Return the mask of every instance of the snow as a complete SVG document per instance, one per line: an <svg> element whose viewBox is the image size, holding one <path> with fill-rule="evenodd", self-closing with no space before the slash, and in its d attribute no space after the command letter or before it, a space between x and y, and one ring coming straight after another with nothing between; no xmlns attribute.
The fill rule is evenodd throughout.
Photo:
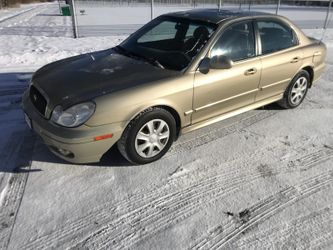
<svg viewBox="0 0 333 250"><path fill-rule="evenodd" d="M123 40L124 36L106 37L100 37L98 38L94 37L75 39L68 37L49 37L43 36L9 35L0 36L0 43L3 50L0 56L0 71L17 70L33 70L33 71L47 63L78 54L109 48L118 44ZM12 44L16 44L17 40L21 41L15 46L11 46Z"/></svg>
<svg viewBox="0 0 333 250"><path fill-rule="evenodd" d="M99 164L76 165L65 162L52 155L39 139L27 129L20 106L20 97L27 86L33 71L46 63L77 54L111 47L124 39L127 35L88 37L77 39L71 37L70 18L54 15L59 7L55 4L43 4L36 8L15 16L20 11L30 9L30 5L11 10L13 16L0 23L0 171L0 248L17 249L82 248L97 249L181 249L196 248L265 249L269 248L296 249L333 248L333 181L332 177L333 149L332 83L333 79L333 31L329 28L324 39L328 47L327 68L322 78L309 92L304 102L299 108L291 110L280 110L275 104L242 114L182 136L173 146L169 153L159 161L144 166L130 166L120 155L115 146ZM312 26L304 30L306 34L320 38L323 31ZM319 7L306 16L308 20L318 20L323 13ZM289 14L299 20L304 20L298 9L288 8ZM0 18L5 15L0 10Z"/></svg>
<svg viewBox="0 0 333 250"><path fill-rule="evenodd" d="M15 17L13 16L21 15L24 13L37 8L38 7L42 5L40 4L33 3L31 4L25 4L18 7L13 8L9 8L1 10L0 13L0 22L2 22L6 20Z"/></svg>

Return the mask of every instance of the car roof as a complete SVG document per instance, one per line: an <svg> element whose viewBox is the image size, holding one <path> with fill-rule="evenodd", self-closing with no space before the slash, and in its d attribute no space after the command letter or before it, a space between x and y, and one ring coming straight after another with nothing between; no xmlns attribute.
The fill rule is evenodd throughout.
<svg viewBox="0 0 333 250"><path fill-rule="evenodd" d="M189 10L171 13L165 14L168 16L188 18L190 19L204 21L217 24L227 19L234 19L242 17L264 16L275 16L277 15L262 12L248 11L239 10L207 9L191 9L193 10Z"/></svg>

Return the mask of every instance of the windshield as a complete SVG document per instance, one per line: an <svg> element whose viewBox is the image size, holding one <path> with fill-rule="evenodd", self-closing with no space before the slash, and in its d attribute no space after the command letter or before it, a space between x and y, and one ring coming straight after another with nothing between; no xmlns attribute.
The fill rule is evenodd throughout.
<svg viewBox="0 0 333 250"><path fill-rule="evenodd" d="M190 19L165 16L161 16L161 17L154 19L132 35L121 44L118 47L118 51L129 56L131 55L149 62L158 67L180 71L187 67L192 60L198 53L206 43L216 28L216 25L206 22L190 20Z"/></svg>

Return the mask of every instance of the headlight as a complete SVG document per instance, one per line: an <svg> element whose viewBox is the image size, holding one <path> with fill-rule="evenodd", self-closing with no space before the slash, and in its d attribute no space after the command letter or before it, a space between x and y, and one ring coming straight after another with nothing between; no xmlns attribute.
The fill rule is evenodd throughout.
<svg viewBox="0 0 333 250"><path fill-rule="evenodd" d="M95 110L95 104L92 102L86 102L84 103L78 104L71 107L65 110L60 106L56 106L53 111L52 114L51 120L55 123L62 126L69 127L76 127L81 125L87 121L93 114Z"/></svg>

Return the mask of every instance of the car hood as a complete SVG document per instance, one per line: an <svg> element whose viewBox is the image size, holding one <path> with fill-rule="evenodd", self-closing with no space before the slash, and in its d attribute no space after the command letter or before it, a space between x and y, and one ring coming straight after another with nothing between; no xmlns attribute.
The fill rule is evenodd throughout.
<svg viewBox="0 0 333 250"><path fill-rule="evenodd" d="M48 97L49 103L48 105L52 110L55 105L61 105L65 108L77 103L93 99L95 97L145 84L147 84L164 79L179 76L181 72L164 69L156 67L147 62L129 57L118 53L113 49L109 49L103 51L95 52L64 59L47 65L38 70L34 75L32 79L33 85Z"/></svg>

